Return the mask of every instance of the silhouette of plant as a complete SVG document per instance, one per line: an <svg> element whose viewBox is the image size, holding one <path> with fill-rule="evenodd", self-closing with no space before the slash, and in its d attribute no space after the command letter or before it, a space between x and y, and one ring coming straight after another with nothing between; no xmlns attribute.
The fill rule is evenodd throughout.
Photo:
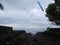
<svg viewBox="0 0 60 45"><path fill-rule="evenodd" d="M2 4L0 2L0 9L3 10L4 8Z"/></svg>
<svg viewBox="0 0 60 45"><path fill-rule="evenodd" d="M56 24L60 24L60 0L54 0L55 2L48 5L48 7L46 9L46 15L49 19L51 21L55 22Z"/></svg>

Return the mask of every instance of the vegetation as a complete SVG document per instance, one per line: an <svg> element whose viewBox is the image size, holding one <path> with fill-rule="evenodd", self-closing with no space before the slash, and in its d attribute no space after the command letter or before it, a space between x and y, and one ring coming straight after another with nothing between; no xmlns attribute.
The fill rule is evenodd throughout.
<svg viewBox="0 0 60 45"><path fill-rule="evenodd" d="M3 10L4 8L2 4L0 2L0 9Z"/></svg>
<svg viewBox="0 0 60 45"><path fill-rule="evenodd" d="M47 9L46 10L46 15L49 19L51 21L55 22L56 24L60 24L60 0L54 0L55 2L48 5Z"/></svg>
<svg viewBox="0 0 60 45"><path fill-rule="evenodd" d="M38 32L35 34L27 33L23 30L22 32L21 30L19 31L15 30L17 31L14 31L8 27L9 28L3 27L1 27L0 30L0 45L60 45L60 28L55 28L57 29L52 28L48 28L47 31L43 32ZM7 30L8 29L10 30Z"/></svg>

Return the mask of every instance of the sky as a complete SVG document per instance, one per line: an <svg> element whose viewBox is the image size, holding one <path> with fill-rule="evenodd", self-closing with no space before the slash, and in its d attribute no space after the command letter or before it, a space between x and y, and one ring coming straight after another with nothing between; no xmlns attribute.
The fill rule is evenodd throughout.
<svg viewBox="0 0 60 45"><path fill-rule="evenodd" d="M0 1L3 5L4 6L4 10L2 12L0 9L0 25L6 26L10 26L13 27L14 30L26 30L28 32L32 32L45 31L46 28L50 26L50 23L48 19L45 14L46 13L42 11L37 2L37 0L0 0ZM48 4L55 2L52 0L38 0L41 4L41 5L45 11L46 7L47 9Z"/></svg>

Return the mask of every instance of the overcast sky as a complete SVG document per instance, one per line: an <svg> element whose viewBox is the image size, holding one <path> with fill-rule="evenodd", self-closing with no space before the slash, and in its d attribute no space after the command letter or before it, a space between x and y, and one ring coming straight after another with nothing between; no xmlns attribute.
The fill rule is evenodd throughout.
<svg viewBox="0 0 60 45"><path fill-rule="evenodd" d="M0 25L11 26L15 29L23 29L30 32L32 32L43 31L41 29L47 28L49 26L49 22L46 16L45 17L45 12L42 11L39 6L37 2L37 0L0 0L0 1L3 5L4 6L4 10L2 11L0 11ZM53 3L55 1L51 0L39 0L39 1L44 9L45 10L49 3ZM27 30L27 29L28 29L29 30Z"/></svg>

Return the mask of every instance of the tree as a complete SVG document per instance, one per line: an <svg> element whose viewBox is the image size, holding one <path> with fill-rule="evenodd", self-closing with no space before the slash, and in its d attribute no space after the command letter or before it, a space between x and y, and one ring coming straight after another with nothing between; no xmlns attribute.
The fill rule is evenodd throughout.
<svg viewBox="0 0 60 45"><path fill-rule="evenodd" d="M48 5L48 7L46 9L46 15L49 19L51 22L55 22L56 24L60 24L60 0L54 0L55 2Z"/></svg>
<svg viewBox="0 0 60 45"><path fill-rule="evenodd" d="M0 10L3 10L4 8L2 4L0 2Z"/></svg>

